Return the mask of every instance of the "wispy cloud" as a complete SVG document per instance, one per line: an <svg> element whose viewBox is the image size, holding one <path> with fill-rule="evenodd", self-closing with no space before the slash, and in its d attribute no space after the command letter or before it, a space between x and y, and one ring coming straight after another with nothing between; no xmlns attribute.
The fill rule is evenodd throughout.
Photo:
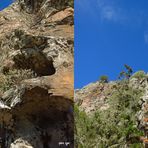
<svg viewBox="0 0 148 148"><path fill-rule="evenodd" d="M147 31L144 35L144 39L146 44L148 44L148 33Z"/></svg>
<svg viewBox="0 0 148 148"><path fill-rule="evenodd" d="M145 34L145 32L148 28L144 26L148 26L148 22L147 24L148 18L147 10L143 9L140 8L142 7L125 7L125 5L121 5L123 4L118 2L120 1L114 0L91 0L93 1L87 0L74 0L78 7L79 5L79 10L81 10L85 12L86 14L88 13L96 20L94 21L99 21L102 23L108 22L110 23L114 23L128 27L131 29L142 29L143 31L145 44L146 42L148 45L148 30Z"/></svg>
<svg viewBox="0 0 148 148"><path fill-rule="evenodd" d="M108 7L103 7L100 13L101 19L102 19L110 20L111 22L111 20L116 21L118 17L116 11L112 8L114 7L106 6Z"/></svg>
<svg viewBox="0 0 148 148"><path fill-rule="evenodd" d="M81 8L81 11L91 14L96 18L100 18L101 21L106 21L121 22L126 21L123 19L127 18L123 15L122 9L117 6L114 0L98 0L91 2L93 1L87 0L75 0L75 4L79 7L80 10Z"/></svg>
<svg viewBox="0 0 148 148"><path fill-rule="evenodd" d="M97 1L98 3L100 17L102 21L111 21L120 23L124 23L128 18L129 17L126 17L124 10L117 5L114 0L111 1L107 0L99 0Z"/></svg>

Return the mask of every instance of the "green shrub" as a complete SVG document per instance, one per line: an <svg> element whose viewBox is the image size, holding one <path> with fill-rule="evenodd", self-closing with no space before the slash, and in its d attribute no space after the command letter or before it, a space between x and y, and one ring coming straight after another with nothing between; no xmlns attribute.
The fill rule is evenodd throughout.
<svg viewBox="0 0 148 148"><path fill-rule="evenodd" d="M141 79L146 77L146 75L144 71L137 71L137 72L133 74L131 78L134 78Z"/></svg>
<svg viewBox="0 0 148 148"><path fill-rule="evenodd" d="M144 148L143 144L141 143L137 143L129 145L129 148Z"/></svg>
<svg viewBox="0 0 148 148"><path fill-rule="evenodd" d="M104 83L108 83L108 76L104 75L100 77L100 82Z"/></svg>

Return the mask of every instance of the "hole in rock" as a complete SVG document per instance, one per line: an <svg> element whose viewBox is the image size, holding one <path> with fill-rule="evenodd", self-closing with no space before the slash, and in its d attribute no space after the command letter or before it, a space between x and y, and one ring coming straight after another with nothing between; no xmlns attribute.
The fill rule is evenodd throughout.
<svg viewBox="0 0 148 148"><path fill-rule="evenodd" d="M52 58L48 58L47 60L47 57L41 52L33 52L33 53L29 55L23 54L19 54L14 57L13 60L15 63L15 67L18 69L30 69L35 72L38 76L42 76L51 75L55 74L56 70L54 67Z"/></svg>

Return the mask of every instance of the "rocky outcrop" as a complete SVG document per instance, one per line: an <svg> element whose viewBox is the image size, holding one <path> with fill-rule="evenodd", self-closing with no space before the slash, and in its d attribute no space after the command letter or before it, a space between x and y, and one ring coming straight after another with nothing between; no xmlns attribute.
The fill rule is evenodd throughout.
<svg viewBox="0 0 148 148"><path fill-rule="evenodd" d="M109 104L107 103L108 97L110 97L111 96L113 91L113 87L115 83L114 82L108 83L101 83L98 81L99 82L91 83L90 84L86 86L81 89L75 90L75 103L79 105L81 109L85 111L87 113L91 113L97 110L97 109L101 110L105 110L109 108Z"/></svg>
<svg viewBox="0 0 148 148"><path fill-rule="evenodd" d="M73 14L72 1L62 0L43 0L45 1L37 0L18 0L11 5L11 6L0 12L0 48L1 52L0 59L1 64L0 69L0 83L1 81L0 90L0 146L3 148L46 148L53 147L51 148L64 147L67 145L73 148L73 67Z"/></svg>
<svg viewBox="0 0 148 148"><path fill-rule="evenodd" d="M138 113L137 116L139 125L138 123L138 125L140 129L144 132L144 137L141 138L141 140L144 144L146 148L148 147L148 87L146 87L146 90L144 95L141 99L140 103L141 107L141 109Z"/></svg>

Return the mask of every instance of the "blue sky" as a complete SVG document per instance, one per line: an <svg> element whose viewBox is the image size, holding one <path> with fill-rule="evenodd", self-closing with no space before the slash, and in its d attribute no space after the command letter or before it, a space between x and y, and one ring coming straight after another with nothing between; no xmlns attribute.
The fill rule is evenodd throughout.
<svg viewBox="0 0 148 148"><path fill-rule="evenodd" d="M123 65L126 64L130 65L134 71L143 70L148 72L148 17L148 0L135 0L137 1L129 0L75 0L75 88L80 88L85 85L91 82L98 80L101 75L108 75L111 80L115 80L123 69Z"/></svg>
<svg viewBox="0 0 148 148"><path fill-rule="evenodd" d="M0 0L0 10L1 10L8 6L12 3L12 0Z"/></svg>

